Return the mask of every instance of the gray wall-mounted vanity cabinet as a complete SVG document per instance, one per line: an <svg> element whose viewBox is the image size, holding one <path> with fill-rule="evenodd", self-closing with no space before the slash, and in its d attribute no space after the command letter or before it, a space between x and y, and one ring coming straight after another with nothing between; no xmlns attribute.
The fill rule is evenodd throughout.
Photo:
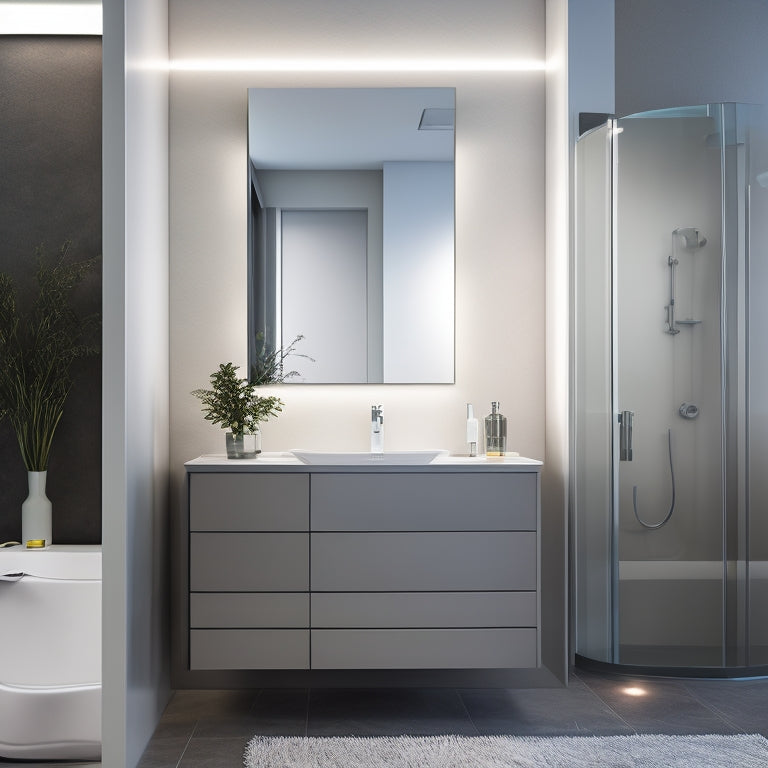
<svg viewBox="0 0 768 768"><path fill-rule="evenodd" d="M539 542L539 463L522 459L516 463L443 463L414 467L309 467L293 462L235 462L205 456L187 464L189 515L189 669L194 670L240 670L469 669L530 668L540 665Z"/></svg>

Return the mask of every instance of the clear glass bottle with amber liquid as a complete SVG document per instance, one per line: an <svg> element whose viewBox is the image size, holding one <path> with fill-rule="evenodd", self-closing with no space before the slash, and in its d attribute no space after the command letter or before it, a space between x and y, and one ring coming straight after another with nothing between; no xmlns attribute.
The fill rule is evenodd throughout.
<svg viewBox="0 0 768 768"><path fill-rule="evenodd" d="M504 457L506 450L507 424L507 418L501 414L499 410L499 403L495 401L492 404L492 412L485 419L486 456L491 457Z"/></svg>

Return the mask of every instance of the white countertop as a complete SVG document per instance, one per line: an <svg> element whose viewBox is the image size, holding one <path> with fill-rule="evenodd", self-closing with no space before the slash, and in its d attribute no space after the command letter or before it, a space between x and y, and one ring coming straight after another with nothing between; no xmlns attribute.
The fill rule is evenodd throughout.
<svg viewBox="0 0 768 768"><path fill-rule="evenodd" d="M185 463L187 471L278 471L301 472L411 472L502 471L539 471L542 465L541 461L511 454L502 458L496 457L487 458L483 455L474 457L456 455L439 456L427 464L392 464L382 463L348 464L305 464L288 452L264 452L254 459L228 459L225 454L210 454L200 456Z"/></svg>

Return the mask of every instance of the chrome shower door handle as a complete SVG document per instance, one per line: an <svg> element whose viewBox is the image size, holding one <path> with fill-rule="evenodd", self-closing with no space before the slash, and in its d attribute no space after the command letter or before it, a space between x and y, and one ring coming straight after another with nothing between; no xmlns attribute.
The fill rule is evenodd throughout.
<svg viewBox="0 0 768 768"><path fill-rule="evenodd" d="M620 461L632 461L633 455L632 445L633 441L633 424L634 412L626 410L617 415L620 426L620 436L619 457Z"/></svg>

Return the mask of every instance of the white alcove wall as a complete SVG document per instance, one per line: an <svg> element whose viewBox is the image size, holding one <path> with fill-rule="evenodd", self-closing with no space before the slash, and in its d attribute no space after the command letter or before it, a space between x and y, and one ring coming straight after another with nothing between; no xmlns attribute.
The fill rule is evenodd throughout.
<svg viewBox="0 0 768 768"><path fill-rule="evenodd" d="M375 0L351 13L343 0L312 4L294 2L262 3L228 0L213 5L202 0L170 0L171 85L170 169L171 233L171 443L175 516L182 514L183 462L198 455L224 451L222 430L205 422L191 390L205 385L217 364L231 360L243 370L246 364L247 94L248 87L447 87L456 88L455 385L286 385L269 389L285 401L284 413L263 427L264 450L315 449L366 450L369 445L370 405L382 403L387 425L386 449L438 447L463 452L467 401L483 417L497 399L509 421L510 449L535 458L544 458L544 252L545 95L543 2L484 0L471 6L440 1ZM179 686L193 684L178 657L172 675ZM469 64L486 61L486 71L470 71ZM562 538L564 525L561 515L553 529Z"/></svg>
<svg viewBox="0 0 768 768"><path fill-rule="evenodd" d="M103 648L102 764L111 768L133 768L138 762L169 698L168 625L169 580L168 542L168 141L167 7L156 0L104 0L103 67L103 415L102 434Z"/></svg>

